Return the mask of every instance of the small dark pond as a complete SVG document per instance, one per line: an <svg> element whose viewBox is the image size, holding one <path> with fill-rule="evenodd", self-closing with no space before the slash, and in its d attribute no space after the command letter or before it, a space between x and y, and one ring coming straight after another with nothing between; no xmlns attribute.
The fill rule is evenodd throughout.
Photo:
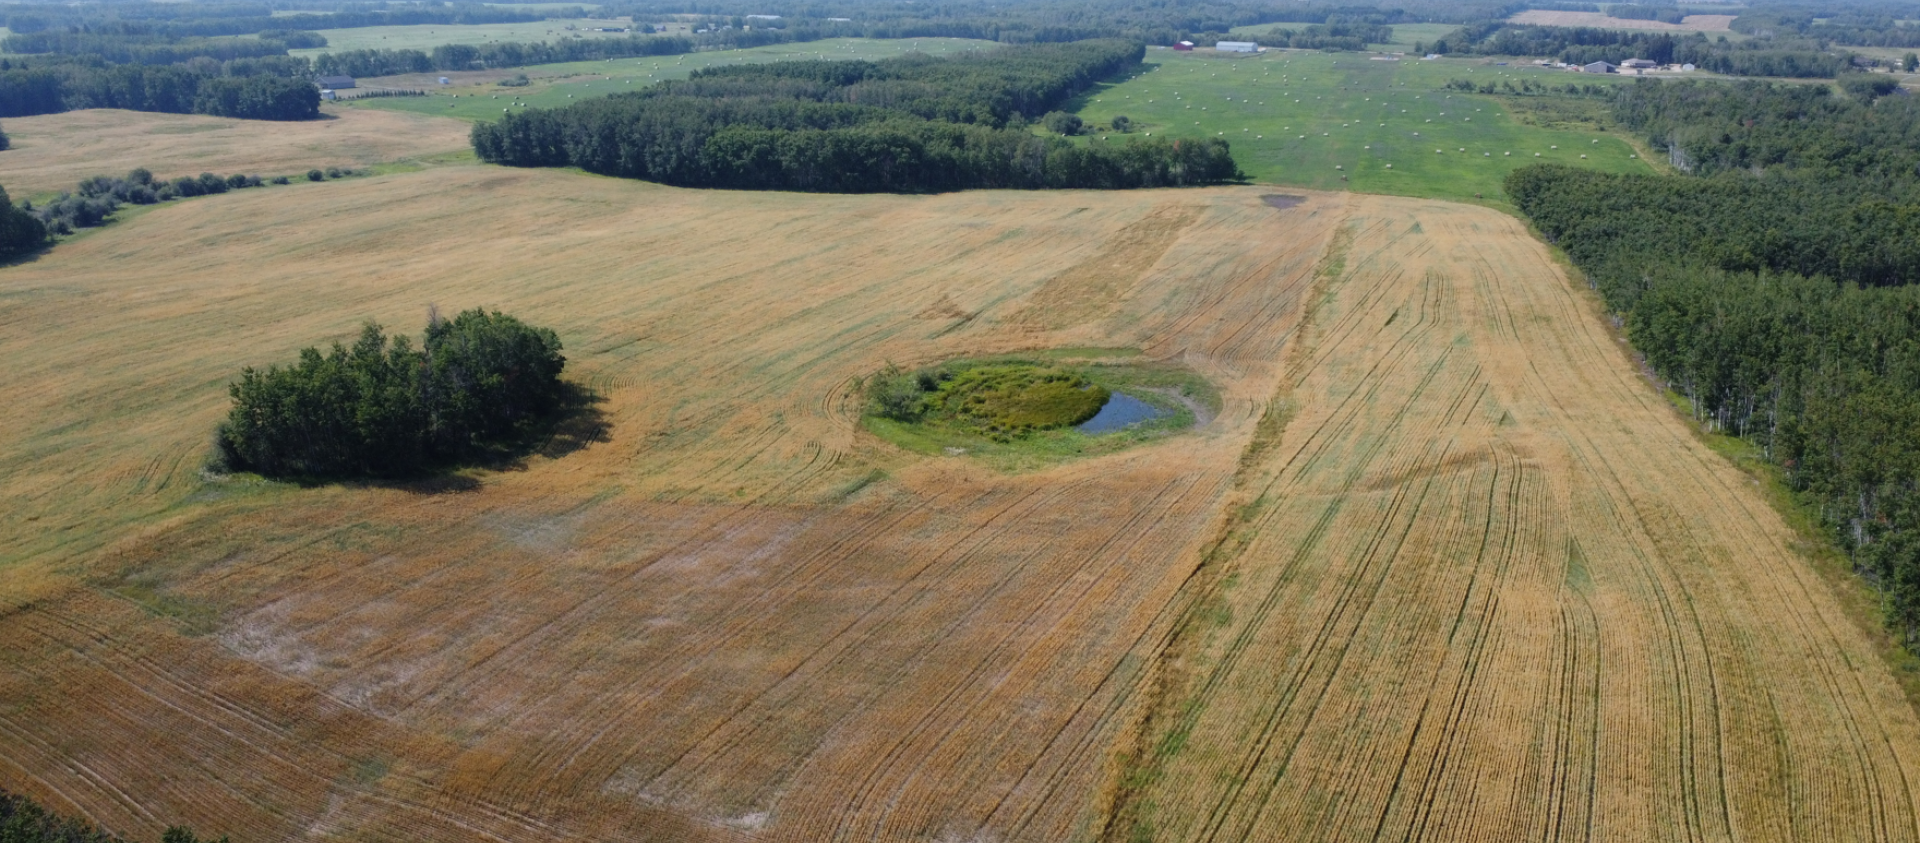
<svg viewBox="0 0 1920 843"><path fill-rule="evenodd" d="M1166 412L1124 393L1112 392L1108 401L1094 417L1076 427L1081 432L1091 434L1106 433L1160 417Z"/></svg>
<svg viewBox="0 0 1920 843"><path fill-rule="evenodd" d="M1304 196L1280 194L1268 194L1260 197L1264 202L1274 208L1284 210L1303 204L1307 200Z"/></svg>

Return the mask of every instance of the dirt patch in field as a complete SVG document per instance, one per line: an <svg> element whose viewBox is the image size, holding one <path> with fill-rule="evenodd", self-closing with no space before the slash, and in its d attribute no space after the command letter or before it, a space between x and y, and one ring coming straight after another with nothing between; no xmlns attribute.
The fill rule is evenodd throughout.
<svg viewBox="0 0 1920 843"><path fill-rule="evenodd" d="M1304 196L1283 194L1267 194L1260 197L1266 204L1276 209L1283 210L1294 208L1302 204L1308 199Z"/></svg>
<svg viewBox="0 0 1920 843"><path fill-rule="evenodd" d="M1726 32L1737 15L1688 15L1678 24L1659 21L1615 18L1602 13L1537 10L1526 10L1508 19L1508 23L1560 27L1581 27L1673 31Z"/></svg>
<svg viewBox="0 0 1920 843"><path fill-rule="evenodd" d="M466 148L469 125L461 121L374 109L343 109L320 120L292 122L248 120L103 109L91 109L51 115L7 119L4 125L13 147L0 153L0 183L17 199L48 191L70 190L82 179L96 175L120 175L141 166L160 176L245 173L265 176L298 174L312 168L355 167Z"/></svg>

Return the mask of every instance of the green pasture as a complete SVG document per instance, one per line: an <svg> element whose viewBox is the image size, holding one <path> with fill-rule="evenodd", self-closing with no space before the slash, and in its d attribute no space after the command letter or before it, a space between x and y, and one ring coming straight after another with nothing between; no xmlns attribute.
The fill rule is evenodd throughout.
<svg viewBox="0 0 1920 843"><path fill-rule="evenodd" d="M343 107L379 108L478 120L492 120L509 110L561 106L588 97L639 89L658 81L684 79L695 69L731 64L819 58L840 59L881 59L916 51L935 56L998 46L993 42L972 39L922 38L918 39L836 39L735 50L708 51L682 55L551 64L493 72L485 82L468 80L448 86L427 85L430 96L349 100L339 103ZM493 78L524 72L530 83L523 87L501 87ZM395 87L420 87L424 83L409 80ZM379 85L381 80L363 80L363 84Z"/></svg>
<svg viewBox="0 0 1920 843"><path fill-rule="evenodd" d="M467 25L431 24L318 30L328 41L328 47L288 51L293 55L311 57L326 53L362 49L409 49L428 51L437 46L449 44L476 45L492 42L524 42L554 40L560 38L627 37L622 33L604 33L589 30L600 27L630 27L628 20L582 18L548 20L532 22Z"/></svg>
<svg viewBox="0 0 1920 843"><path fill-rule="evenodd" d="M1370 45L1377 49L1402 52L1412 52L1417 44L1432 44L1443 37L1460 30L1459 25L1434 23L1398 24L1392 26L1393 38L1389 43Z"/></svg>
<svg viewBox="0 0 1920 843"><path fill-rule="evenodd" d="M1313 188L1404 195L1506 204L1501 182L1509 171L1529 163L1556 162L1614 172L1653 172L1625 139L1586 120L1517 119L1496 97L1442 90L1449 79L1501 82L1529 78L1548 84L1619 84L1626 80L1521 65L1501 66L1485 59L1375 61L1366 54L1280 51L1251 55L1220 54L1204 49L1188 53L1154 49L1139 72L1100 86L1072 104L1094 130L1087 143L1120 142L1121 137L1104 131L1116 114L1130 117L1137 133L1166 137L1215 137L1230 140L1238 164L1257 182ZM1588 101L1563 98L1515 98L1515 103L1534 108L1560 99L1577 116Z"/></svg>

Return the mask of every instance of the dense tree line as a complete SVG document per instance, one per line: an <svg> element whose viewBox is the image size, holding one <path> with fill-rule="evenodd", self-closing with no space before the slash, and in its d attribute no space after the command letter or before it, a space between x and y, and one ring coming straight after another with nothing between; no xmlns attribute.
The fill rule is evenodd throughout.
<svg viewBox="0 0 1920 843"><path fill-rule="evenodd" d="M753 14L777 14L796 24L846 18L865 37L968 37L1016 44L1065 42L1101 38L1117 38L1167 46L1184 38L1200 41L1232 39L1226 33L1236 27L1272 23L1333 26L1342 21L1384 25L1430 21L1456 23L1508 16L1519 7L1514 3L1477 0L1456 3L1427 0L1392 4L1260 2L1256 0L1208 0L1173 4L1158 0L1033 0L1015 4L986 0L951 0L937 4L896 0L635 0L601 7L603 14L632 14L637 21L673 14L705 15L717 20Z"/></svg>
<svg viewBox="0 0 1920 843"><path fill-rule="evenodd" d="M256 34L266 30L308 30L432 24L467 25L531 22L552 18L576 18L586 16L580 7L564 7L538 12L470 3L454 5L408 4L385 9L353 8L275 16L268 6L182 2L178 3L47 4L11 4L5 20L8 31L20 36L47 33L83 33L109 37L194 38Z"/></svg>
<svg viewBox="0 0 1920 843"><path fill-rule="evenodd" d="M1849 46L1896 47L1920 47L1920 27L1901 23L1901 16L1887 13L1803 8L1774 7L1744 10L1731 26L1735 31L1763 38L1795 37L1818 40ZM1911 17L1910 9L1904 16Z"/></svg>
<svg viewBox="0 0 1920 843"><path fill-rule="evenodd" d="M203 59L189 64L155 66L135 65L102 65L74 62L48 62L22 67L23 62L8 59L0 73L0 117L28 116L88 108L111 108L168 113L190 113L263 120L307 120L319 116L319 90L305 76L305 60L271 57L218 63ZM281 75L297 69L299 76Z"/></svg>
<svg viewBox="0 0 1920 843"><path fill-rule="evenodd" d="M428 51L408 49L367 49L332 52L315 57L312 68L320 75L347 75L363 77L487 68L497 69L563 62L687 54L703 46L722 49L728 40L718 35L693 37L636 35L623 38L567 39L545 42L499 42L480 45L443 45ZM769 43L803 39L770 31L745 40ZM816 39L809 31L806 41Z"/></svg>
<svg viewBox="0 0 1920 843"><path fill-rule="evenodd" d="M1710 71L1732 75L1813 78L1832 77L1851 68L1856 63L1852 53L1832 51L1823 41L1758 39L1734 43L1724 38L1710 39L1703 33L1682 34L1593 28L1510 25L1498 20L1465 26L1455 34L1420 47L1439 53L1552 57L1565 63L1582 65L1602 61L1616 64L1635 57L1665 64L1692 64Z"/></svg>
<svg viewBox="0 0 1920 843"><path fill-rule="evenodd" d="M301 46L325 46L325 39L311 32L289 33L282 30L279 38L263 38L252 39L107 35L79 32L48 32L9 36L1 42L7 52L23 54L54 54L97 57L104 62L161 65L184 62L201 57L222 61L240 58L286 55L289 48Z"/></svg>
<svg viewBox="0 0 1920 843"><path fill-rule="evenodd" d="M798 61L699 70L691 78L554 109L532 109L473 127L473 147L484 161L521 166L576 166L598 173L690 186L847 192L1066 187L1118 188L1218 183L1240 177L1225 141L1136 138L1127 143L1074 145L1062 138L1036 136L1024 126L1095 82L1140 61L1143 51L1137 43L1102 41L1012 48L985 55L948 58L907 57L878 62Z"/></svg>
<svg viewBox="0 0 1920 843"><path fill-rule="evenodd" d="M378 325L368 323L352 347L336 343L328 354L307 347L293 366L245 370L229 390L234 404L217 437L220 458L229 469L295 477L404 476L487 455L508 447L562 407L565 394L560 378L565 362L560 341L551 330L535 328L504 314L475 309L448 320L432 319L417 350L404 336L388 337Z"/></svg>
<svg viewBox="0 0 1920 843"><path fill-rule="evenodd" d="M1630 337L1655 371L1688 399L1703 422L1756 443L1825 519L1860 571L1883 590L1891 622L1910 647L1920 643L1920 131L1920 109L1907 97L1837 96L1828 89L1787 85L1642 83L1618 92L1615 115L1692 170L1683 176L1612 175L1558 166L1525 167L1508 177L1508 193L1545 236L1562 247L1622 318Z"/></svg>

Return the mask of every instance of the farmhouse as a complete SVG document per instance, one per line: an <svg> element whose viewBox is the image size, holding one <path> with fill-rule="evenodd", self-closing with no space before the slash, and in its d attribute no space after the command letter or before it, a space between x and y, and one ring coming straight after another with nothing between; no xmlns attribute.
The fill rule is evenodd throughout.
<svg viewBox="0 0 1920 843"><path fill-rule="evenodd" d="M1617 72L1617 66L1603 61L1599 61L1580 67L1578 72L1599 74L1604 73L1613 73Z"/></svg>
<svg viewBox="0 0 1920 843"><path fill-rule="evenodd" d="M348 89L356 87L355 79L350 76L320 76L316 81L319 87L323 89Z"/></svg>
<svg viewBox="0 0 1920 843"><path fill-rule="evenodd" d="M1173 45L1172 49L1176 51L1192 51L1195 45L1189 41L1181 41Z"/></svg>
<svg viewBox="0 0 1920 843"><path fill-rule="evenodd" d="M1216 43L1215 48L1218 51L1249 53L1257 52L1257 44L1253 42L1227 41L1220 41Z"/></svg>

